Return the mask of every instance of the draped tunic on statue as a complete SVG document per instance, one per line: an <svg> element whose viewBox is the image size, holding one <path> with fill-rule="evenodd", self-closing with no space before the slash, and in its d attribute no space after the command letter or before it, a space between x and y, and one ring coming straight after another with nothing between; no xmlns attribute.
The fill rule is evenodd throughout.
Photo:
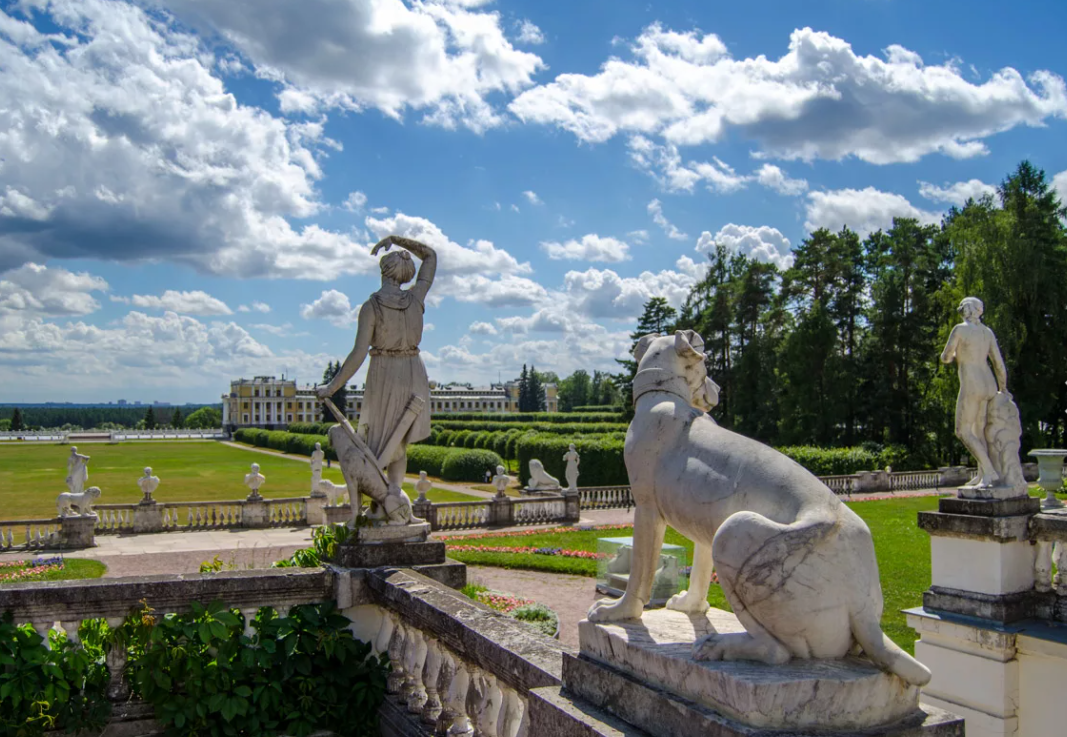
<svg viewBox="0 0 1067 737"><path fill-rule="evenodd" d="M361 312L361 316L370 308L374 315L369 364L362 407L359 414L358 430L365 438L369 447L376 455L381 454L413 394L422 398L424 405L405 436L404 445L417 442L430 436L431 409L428 376L419 352L423 328L424 307L419 289L412 289L396 293L373 293Z"/></svg>

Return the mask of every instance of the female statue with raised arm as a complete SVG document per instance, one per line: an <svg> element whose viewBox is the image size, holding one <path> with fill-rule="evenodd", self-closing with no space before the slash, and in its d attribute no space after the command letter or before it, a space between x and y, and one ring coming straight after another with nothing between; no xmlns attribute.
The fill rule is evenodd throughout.
<svg viewBox="0 0 1067 737"><path fill-rule="evenodd" d="M391 495L402 495L401 486L406 470L406 446L430 436L429 381L419 350L423 329L424 302L435 277L437 256L432 248L416 240L390 235L375 245L371 253L375 255L395 245L405 250L389 253L380 260L382 286L361 306L354 348L330 383L317 389L318 397L329 397L346 384L359 369L369 354L370 361L357 430L367 446L386 466L386 476ZM424 402L390 459L380 458L414 395ZM385 510L391 521L401 523L411 516L401 508ZM406 290L401 287L417 276L412 254L421 261L415 284Z"/></svg>

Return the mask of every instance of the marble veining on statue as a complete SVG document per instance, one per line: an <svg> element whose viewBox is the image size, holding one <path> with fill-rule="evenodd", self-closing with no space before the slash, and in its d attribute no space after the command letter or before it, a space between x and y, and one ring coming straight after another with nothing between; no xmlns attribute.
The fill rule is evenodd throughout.
<svg viewBox="0 0 1067 737"><path fill-rule="evenodd" d="M779 666L795 659L840 659L861 650L876 666L918 687L930 680L929 671L885 636L880 627L883 604L872 537L866 524L813 475L786 456L761 443L722 428L706 413L717 403L718 387L707 377L702 338L692 331L679 331L673 336L647 335L640 340L634 354L639 367L633 383L635 414L626 437L625 461L635 502L633 558L626 593L618 600L600 600L589 610L589 622L600 623L640 619L650 594L667 524L695 542L690 589L671 598L667 608L698 616L708 611L707 594L713 570L744 631L710 633L693 644L693 656L699 660L750 660Z"/></svg>

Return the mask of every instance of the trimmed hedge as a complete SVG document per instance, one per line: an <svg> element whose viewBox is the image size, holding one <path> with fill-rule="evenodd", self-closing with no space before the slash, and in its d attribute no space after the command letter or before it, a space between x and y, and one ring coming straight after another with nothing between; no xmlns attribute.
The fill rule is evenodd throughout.
<svg viewBox="0 0 1067 737"><path fill-rule="evenodd" d="M552 434L531 434L521 436L516 442L520 476L525 486L529 481L529 461L536 458L541 461L546 471L564 483L565 463L562 456L568 451L569 444L573 443L581 457L579 471L579 482L581 486L627 485L629 481L623 458L623 438L613 436L585 437L570 438Z"/></svg>
<svg viewBox="0 0 1067 737"><path fill-rule="evenodd" d="M496 465L503 465L502 459L494 452L483 450L473 450L416 444L407 446L407 473L416 474L420 471L426 471L428 475L454 481L483 482L486 469L495 471Z"/></svg>
<svg viewBox="0 0 1067 737"><path fill-rule="evenodd" d="M495 472L497 466L503 465L503 461L498 454L487 450L473 450L457 452L453 450L446 458L442 466L441 478L451 481L483 481L487 470Z"/></svg>
<svg viewBox="0 0 1067 737"><path fill-rule="evenodd" d="M459 422L520 423L526 424L534 422L561 423L578 423L621 422L623 415L615 408L599 408L600 411L577 413L548 412L526 413L482 413L440 412L432 414L434 422Z"/></svg>
<svg viewBox="0 0 1067 737"><path fill-rule="evenodd" d="M567 414L596 414L613 413L620 417L623 415L619 407L615 405L585 405L572 408Z"/></svg>
<svg viewBox="0 0 1067 737"><path fill-rule="evenodd" d="M434 422L434 426L440 428L442 432L450 430L455 431L488 432L507 431L517 427L542 432L560 434L600 434L614 432L625 432L628 427L628 423L614 422L580 423L550 423L540 422L516 423L456 421L443 419Z"/></svg>
<svg viewBox="0 0 1067 737"><path fill-rule="evenodd" d="M853 474L859 471L869 471L884 467L878 454L860 447L834 448L824 448L812 446L788 446L775 449L794 460L815 475L820 476Z"/></svg>
<svg viewBox="0 0 1067 737"><path fill-rule="evenodd" d="M319 442L327 457L332 460L337 460L337 456L326 435L316 435L300 434L281 431L269 431L251 428L243 428L237 430L234 435L234 439L239 442L249 443L257 447L269 448L287 453L310 456L314 449L315 442Z"/></svg>
<svg viewBox="0 0 1067 737"><path fill-rule="evenodd" d="M326 435L329 429L336 423L330 422L322 422L318 423L312 422L297 422L288 424L287 428L289 433L316 435Z"/></svg>

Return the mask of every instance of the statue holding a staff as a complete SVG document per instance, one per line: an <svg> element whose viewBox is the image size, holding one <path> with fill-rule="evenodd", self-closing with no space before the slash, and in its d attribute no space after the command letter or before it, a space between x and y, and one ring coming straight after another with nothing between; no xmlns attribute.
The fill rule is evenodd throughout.
<svg viewBox="0 0 1067 737"><path fill-rule="evenodd" d="M416 240L390 235L372 247L372 256L396 246L405 250L388 253L380 261L382 285L360 308L355 346L331 381L316 392L339 423L329 434L350 493L354 514L358 516L360 492L373 500L366 517L377 524L401 525L423 522L412 515L410 501L401 488L407 465L406 445L430 437L429 381L419 350L423 329L424 302L435 277L437 258L434 249ZM358 371L369 354L370 360L358 426L355 430L329 399ZM417 276L412 254L421 261ZM404 290L403 286L415 277L415 284Z"/></svg>

